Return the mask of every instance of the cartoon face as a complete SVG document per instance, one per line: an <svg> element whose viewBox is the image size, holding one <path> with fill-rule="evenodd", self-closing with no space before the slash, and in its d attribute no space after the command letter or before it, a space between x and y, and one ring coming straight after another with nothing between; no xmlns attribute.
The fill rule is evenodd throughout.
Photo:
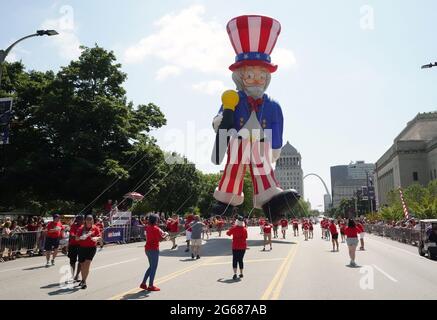
<svg viewBox="0 0 437 320"><path fill-rule="evenodd" d="M247 87L251 87L255 86L260 87L265 87L267 79L269 73L268 69L263 67L257 66L246 66L241 69L241 77L245 86Z"/></svg>

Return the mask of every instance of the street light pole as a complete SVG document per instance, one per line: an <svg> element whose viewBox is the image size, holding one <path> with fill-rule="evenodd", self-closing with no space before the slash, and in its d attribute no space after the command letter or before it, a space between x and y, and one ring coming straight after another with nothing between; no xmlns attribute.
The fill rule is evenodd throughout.
<svg viewBox="0 0 437 320"><path fill-rule="evenodd" d="M20 42L26 39L34 37L48 35L46 36L51 36L58 35L58 32L55 30L39 30L34 34L32 34L24 37L16 41L12 44L5 50L0 50L0 86L1 88L2 70L2 66L7 56L13 48L16 45Z"/></svg>

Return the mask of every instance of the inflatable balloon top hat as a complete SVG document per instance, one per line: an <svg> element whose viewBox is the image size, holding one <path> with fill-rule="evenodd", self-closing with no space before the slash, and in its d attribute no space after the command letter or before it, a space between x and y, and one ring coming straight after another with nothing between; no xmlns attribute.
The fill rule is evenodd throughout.
<svg viewBox="0 0 437 320"><path fill-rule="evenodd" d="M269 97L265 92L270 84L271 74L277 70L278 66L272 63L271 54L275 46L281 31L281 24L275 19L258 15L245 15L231 19L227 26L229 37L236 54L235 62L229 68L233 73L232 78L238 90L227 90L222 96L222 104L217 115L213 120L213 126L216 131L216 139L211 159L214 164L220 165L227 153L228 160L219 184L214 193L215 203L212 208L213 214L218 215L228 215L235 214L239 207L244 201L243 184L246 170L250 170L253 187L253 206L258 209L262 209L267 217L274 223L290 212L301 196L294 190L283 190L275 176L272 165L279 158L283 144L283 115L280 105Z"/></svg>
<svg viewBox="0 0 437 320"><path fill-rule="evenodd" d="M279 66L272 64L270 56L276 44L279 35L281 31L281 26L279 22L273 18L256 15L245 15L234 18L227 24L227 31L233 47L237 55L234 63L229 68L232 72L244 66L259 66L267 68L271 73L275 72Z"/></svg>

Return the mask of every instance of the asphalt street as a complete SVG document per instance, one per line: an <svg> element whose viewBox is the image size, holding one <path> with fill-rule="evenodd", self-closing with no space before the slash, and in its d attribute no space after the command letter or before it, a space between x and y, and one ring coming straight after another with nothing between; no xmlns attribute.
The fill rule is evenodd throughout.
<svg viewBox="0 0 437 320"><path fill-rule="evenodd" d="M226 236L219 237L214 232L212 238L203 242L201 260L193 260L185 251L184 237L178 238L179 249L170 251L171 242L161 243L161 252L155 284L161 288L160 292L149 293L138 288L148 264L144 252L144 243L136 243L106 247L97 253L93 263L86 290L79 290L65 283L69 276L68 258L62 255L57 258L55 266L45 268L45 257L24 258L0 264L0 299L90 299L162 299L211 300L246 299L282 299L287 300L310 299L437 299L437 263L419 256L415 247L366 234L366 251L357 251L358 268L350 268L346 244L340 244L340 252L331 252L331 243L320 238L320 226L316 225L314 239L305 242L303 236L293 237L289 229L286 239L274 239L273 250L262 251L263 241L258 227L249 228L248 248L245 258L245 277L239 281L232 280L231 251L231 240Z"/></svg>

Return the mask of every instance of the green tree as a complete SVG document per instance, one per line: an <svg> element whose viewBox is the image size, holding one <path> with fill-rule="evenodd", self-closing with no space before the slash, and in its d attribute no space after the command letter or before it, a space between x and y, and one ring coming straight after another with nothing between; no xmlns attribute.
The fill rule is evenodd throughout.
<svg viewBox="0 0 437 320"><path fill-rule="evenodd" d="M82 47L82 53L79 58L60 70L56 75L52 72L26 72L21 64L6 64L6 76L2 85L2 94L11 95L15 100L15 119L11 134L11 143L6 149L5 174L1 177L0 190L0 202L12 207L28 207L31 201L39 203L43 209L50 202L60 200L84 204L89 203L103 190L114 181L121 181L107 192L108 197L115 197L126 190L130 190L144 173L157 167L163 160L162 152L147 133L166 124L165 117L156 105L151 103L134 107L131 102L127 102L126 93L122 85L126 78L115 58L114 54L96 45L92 48ZM162 177L163 172L158 169L154 176L142 186L146 189L152 186L155 179ZM96 204L101 205L106 197L102 197ZM131 168L137 160L141 160L135 167Z"/></svg>

